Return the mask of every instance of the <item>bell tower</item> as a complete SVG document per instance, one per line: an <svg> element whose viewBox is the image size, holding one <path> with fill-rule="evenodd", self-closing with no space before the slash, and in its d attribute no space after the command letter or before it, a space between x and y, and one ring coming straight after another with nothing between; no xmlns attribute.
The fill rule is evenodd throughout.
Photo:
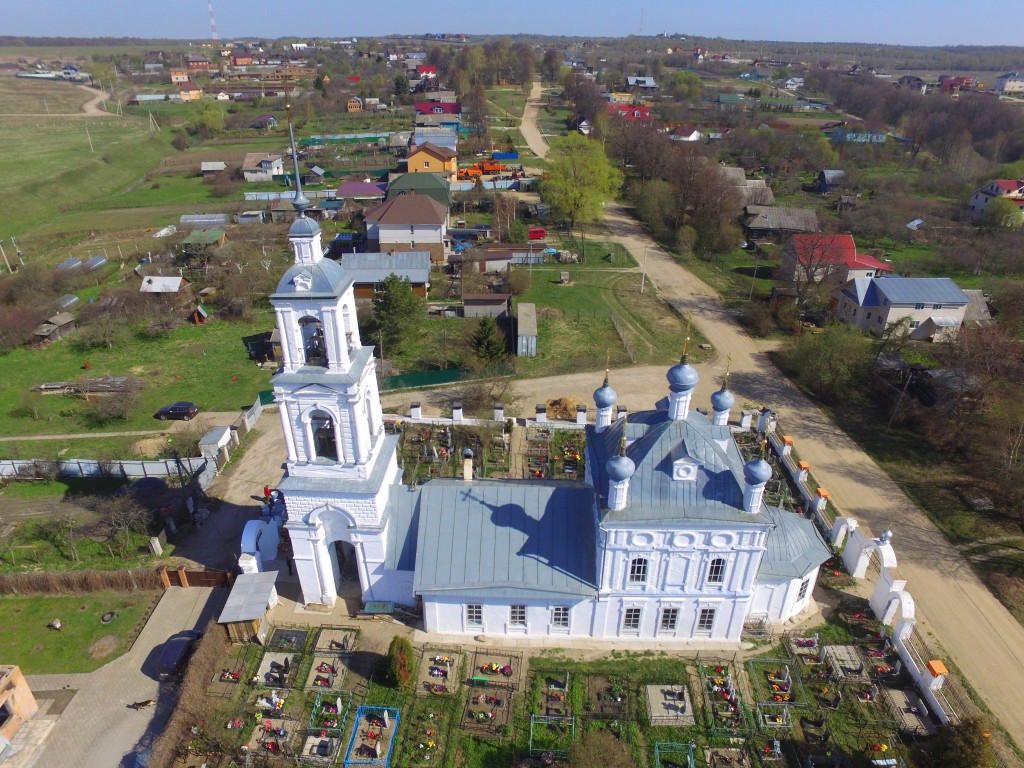
<svg viewBox="0 0 1024 768"><path fill-rule="evenodd" d="M303 193L293 137L292 142L296 187L293 205L298 214L290 228L288 236L295 262L284 275L269 300L274 308L281 349L281 367L272 379L282 421L287 451L287 485L294 486L300 478L316 478L320 480L367 480L374 472L382 451L384 428L372 348L361 345L352 280L337 262L324 257L319 224L306 214L310 204ZM291 517L295 506L288 504Z"/></svg>

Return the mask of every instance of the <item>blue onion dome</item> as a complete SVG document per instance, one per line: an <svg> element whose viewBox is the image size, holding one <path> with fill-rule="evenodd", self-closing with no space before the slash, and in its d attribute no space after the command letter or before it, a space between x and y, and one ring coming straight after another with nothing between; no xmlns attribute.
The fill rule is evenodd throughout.
<svg viewBox="0 0 1024 768"><path fill-rule="evenodd" d="M772 478L773 472L769 463L763 459L755 459L745 463L743 469L744 477L747 483L758 485L766 483Z"/></svg>
<svg viewBox="0 0 1024 768"><path fill-rule="evenodd" d="M594 391L594 400L597 408L607 408L613 406L617 400L617 393L609 385L607 372L602 386Z"/></svg>
<svg viewBox="0 0 1024 768"><path fill-rule="evenodd" d="M619 454L610 458L606 464L606 470L610 480L614 482L619 482L630 479L635 472L636 468L634 462L627 456Z"/></svg>
<svg viewBox="0 0 1024 768"><path fill-rule="evenodd" d="M697 370L687 362L688 356L684 354L679 363L668 370L666 377L668 381L670 390L677 393L688 392L695 388L699 380Z"/></svg>
<svg viewBox="0 0 1024 768"><path fill-rule="evenodd" d="M717 412L723 412L728 411L735 405L735 396L727 389L723 385L723 388L713 393L711 397L712 409Z"/></svg>

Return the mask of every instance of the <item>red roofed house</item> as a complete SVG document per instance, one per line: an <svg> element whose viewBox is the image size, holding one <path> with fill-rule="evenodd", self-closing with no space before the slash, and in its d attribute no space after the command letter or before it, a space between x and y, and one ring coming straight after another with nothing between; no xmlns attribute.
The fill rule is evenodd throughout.
<svg viewBox="0 0 1024 768"><path fill-rule="evenodd" d="M357 75L346 76L346 82L353 84L361 83L361 76Z"/></svg>
<svg viewBox="0 0 1024 768"><path fill-rule="evenodd" d="M445 248L449 218L447 209L428 195L402 194L365 211L364 217L367 227L367 238L370 246L381 252L404 251L430 251L432 264L444 264L446 255Z"/></svg>
<svg viewBox="0 0 1024 768"><path fill-rule="evenodd" d="M415 109L418 114L448 114L461 115L461 104L453 102L440 102L428 101L426 102L415 102Z"/></svg>
<svg viewBox="0 0 1024 768"><path fill-rule="evenodd" d="M632 121L636 120L647 121L651 119L649 107L643 106L612 104L608 104L607 109L610 114L625 120Z"/></svg>
<svg viewBox="0 0 1024 768"><path fill-rule="evenodd" d="M890 266L869 255L857 253L853 235L835 235L816 233L794 234L784 248L777 274L778 279L793 282L812 282L816 284L828 281L842 284L854 278L872 278L892 272Z"/></svg>
<svg viewBox="0 0 1024 768"><path fill-rule="evenodd" d="M419 65L417 68L417 73L422 77L437 77L438 73L437 67L433 65Z"/></svg>
<svg viewBox="0 0 1024 768"><path fill-rule="evenodd" d="M982 214L990 201L999 198L1006 199L1012 202L1020 208L1024 208L1024 179L1016 180L997 179L990 182L972 194L968 207L975 214Z"/></svg>

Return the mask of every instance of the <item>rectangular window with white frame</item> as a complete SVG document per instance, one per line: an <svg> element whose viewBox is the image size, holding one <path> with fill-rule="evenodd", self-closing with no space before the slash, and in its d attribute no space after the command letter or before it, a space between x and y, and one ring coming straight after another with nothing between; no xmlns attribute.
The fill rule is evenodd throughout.
<svg viewBox="0 0 1024 768"><path fill-rule="evenodd" d="M710 634L713 630L717 609L713 608L702 608L699 614L697 626L697 633Z"/></svg>
<svg viewBox="0 0 1024 768"><path fill-rule="evenodd" d="M725 581L727 563L724 558L716 558L711 561L709 566L706 579L706 583L710 585L722 585Z"/></svg>
<svg viewBox="0 0 1024 768"><path fill-rule="evenodd" d="M801 584L798 593L798 601L804 599L807 595L808 590L809 586L809 579L805 579Z"/></svg>
<svg viewBox="0 0 1024 768"><path fill-rule="evenodd" d="M638 632L640 628L642 613L642 609L637 606L632 608L626 608L623 615L623 620L622 629L626 632Z"/></svg>
<svg viewBox="0 0 1024 768"><path fill-rule="evenodd" d="M466 625L472 627L483 627L482 614L482 605L478 604L467 604L465 609Z"/></svg>
<svg viewBox="0 0 1024 768"><path fill-rule="evenodd" d="M551 619L552 627L559 630L568 630L570 627L570 610L568 606L554 606L552 609Z"/></svg>
<svg viewBox="0 0 1024 768"><path fill-rule="evenodd" d="M629 574L629 586L637 586L646 584L648 576L648 559L639 557L631 560Z"/></svg>
<svg viewBox="0 0 1024 768"><path fill-rule="evenodd" d="M526 616L526 605L512 605L510 608L510 626L525 627L527 623Z"/></svg>
<svg viewBox="0 0 1024 768"><path fill-rule="evenodd" d="M670 632L676 630L678 625L679 612L679 608L675 607L664 607L661 611L659 626L660 631Z"/></svg>

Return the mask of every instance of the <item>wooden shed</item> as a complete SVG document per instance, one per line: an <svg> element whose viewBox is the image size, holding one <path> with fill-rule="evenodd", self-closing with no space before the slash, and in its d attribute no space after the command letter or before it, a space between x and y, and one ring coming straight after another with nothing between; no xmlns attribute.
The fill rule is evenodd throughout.
<svg viewBox="0 0 1024 768"><path fill-rule="evenodd" d="M36 342L43 342L54 341L61 338L77 328L73 315L67 312L61 312L53 316L36 328L33 332L33 336Z"/></svg>
<svg viewBox="0 0 1024 768"><path fill-rule="evenodd" d="M225 627L229 638L233 643L265 642L269 631L268 610L279 602L275 584L278 575L277 571L254 573L243 573L237 577L220 616L217 622Z"/></svg>

